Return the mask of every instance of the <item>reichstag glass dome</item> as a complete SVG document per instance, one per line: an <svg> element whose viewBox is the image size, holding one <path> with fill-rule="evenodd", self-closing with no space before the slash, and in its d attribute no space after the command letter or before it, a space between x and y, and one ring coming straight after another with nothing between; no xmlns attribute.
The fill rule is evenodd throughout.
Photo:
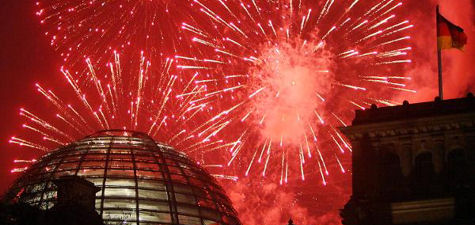
<svg viewBox="0 0 475 225"><path fill-rule="evenodd" d="M52 181L64 175L76 175L84 178L92 182L101 189L96 195L96 209L106 224L159 224L210 225L214 224L225 225L241 225L229 199L213 177L183 154L178 152L171 147L157 142L145 134L131 131L110 130L99 132L66 146L50 152L33 165L18 179L10 190L8 195L17 197L20 202L24 202L45 209L49 209L55 204L56 196L55 186Z"/></svg>

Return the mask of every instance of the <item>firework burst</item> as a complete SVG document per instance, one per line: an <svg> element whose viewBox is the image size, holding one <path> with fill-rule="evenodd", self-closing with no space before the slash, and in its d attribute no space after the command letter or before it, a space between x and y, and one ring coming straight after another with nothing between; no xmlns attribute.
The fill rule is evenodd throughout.
<svg viewBox="0 0 475 225"><path fill-rule="evenodd" d="M250 0L246 1L195 0L195 5L206 19L195 23L182 23L182 29L188 33L191 39L202 54L175 56L181 60L177 68L198 73L197 81L206 85L208 91L202 101L212 103L215 107L207 111L222 125L214 135L223 137L233 144L228 148L229 156L227 165L241 168L241 175L247 176L253 172L269 176L283 184L293 179L305 180L306 174L318 174L325 185L332 168L345 173L344 153L351 152L351 147L336 127L345 126L354 109L364 109L373 104L394 105L390 98L397 92L416 92L405 87L405 82L411 78L404 74L404 66L411 62L408 31L413 27L408 20L398 17L397 11L402 7L402 1L386 0L371 2L354 0L337 2L332 0L318 1L295 0L269 1Z"/></svg>
<svg viewBox="0 0 475 225"><path fill-rule="evenodd" d="M46 30L45 35L51 39L50 43L61 55L68 64L81 66L84 59L88 56L93 56L97 62L105 63L109 61L114 50L119 50L123 53L128 54L142 50L146 52L148 57L172 53L180 49L187 49L189 45L188 39L182 37L182 32L178 29L183 19L194 20L191 11L192 1L184 0L177 1L165 0L139 0L135 1L129 0L70 0L66 1L58 0L45 0L36 3L38 8L36 14L40 18L40 22L45 25Z"/></svg>
<svg viewBox="0 0 475 225"><path fill-rule="evenodd" d="M46 99L49 104L48 108L54 112L54 117L50 113L43 115L24 108L20 109L20 116L26 120L22 127L27 130L28 139L16 137L10 138L10 143L47 152L61 145L66 145L80 138L100 130L106 130L115 129L141 131L156 139L177 147L194 158L205 167L216 168L221 168L219 157L207 157L214 152L229 145L223 141L213 137L213 133L217 132L213 122L202 113L209 105L201 103L197 104L193 102L200 98L205 88L202 84L195 83L196 75L188 76L181 74L175 68L176 59L169 58L153 63L146 58L143 53L136 57L127 57L123 58L115 51L113 55L114 61L108 63L101 71L109 71L105 73L99 73L90 59L86 58L84 72L71 71L64 67L60 69L70 89L64 89L58 95L53 91L40 84L35 84L38 93ZM216 177L226 179L236 179L236 177L215 173ZM35 160L18 160L21 165L35 162ZM11 172L21 172L28 167L14 168Z"/></svg>

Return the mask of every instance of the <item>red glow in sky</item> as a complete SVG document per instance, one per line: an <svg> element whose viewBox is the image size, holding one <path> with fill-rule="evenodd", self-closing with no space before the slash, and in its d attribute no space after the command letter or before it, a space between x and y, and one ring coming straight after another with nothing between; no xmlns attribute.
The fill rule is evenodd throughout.
<svg viewBox="0 0 475 225"><path fill-rule="evenodd" d="M44 28L38 22L38 18L34 14L37 8L32 2L10 1L0 6L1 13L0 40L4 45L0 51L0 73L2 77L0 98L2 103L1 116L2 120L1 139L0 143L2 163L0 167L0 176L4 181L0 189L3 193L16 175L9 173L14 158L26 159L38 157L39 153L7 144L11 136L20 134L21 121L18 116L18 109L25 106L32 107L45 113L54 108L35 95L35 82L47 83L57 91L68 88L66 81L60 77L59 70L64 60L50 46L50 37L44 38ZM339 224L338 209L342 208L350 193L350 175L333 172L328 186L322 186L316 170L306 176L305 182L297 181L284 187L275 182L269 182L253 176L247 178L243 177L238 183L224 182L244 224L283 224L292 216L297 224ZM417 28L411 31L412 63L407 72L412 78L407 88L415 89L418 93L405 93L395 99L396 103L408 98L409 102L430 101L437 95L435 35L435 1L403 0L406 9L401 13ZM475 57L475 16L474 2L469 0L458 1L440 0L441 13L451 21L465 29L468 37L468 43L464 52L456 50L443 51L445 98L463 97L468 91L475 91L475 70L472 64ZM281 174L279 170L271 175L275 180L279 180ZM279 87L281 83L275 83L271 85ZM308 82L307 77L303 77L303 82ZM284 100L283 104L294 104ZM257 100L268 103L266 99Z"/></svg>

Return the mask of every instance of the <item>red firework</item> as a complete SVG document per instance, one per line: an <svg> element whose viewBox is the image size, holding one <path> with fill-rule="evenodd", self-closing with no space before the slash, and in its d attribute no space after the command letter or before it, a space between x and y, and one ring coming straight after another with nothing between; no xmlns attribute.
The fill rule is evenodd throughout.
<svg viewBox="0 0 475 225"><path fill-rule="evenodd" d="M180 102L187 102L186 107L199 111L190 120L201 131L191 135L197 140L190 146L202 146L201 150L218 151L227 148L228 152L220 155L227 158L227 165L238 169L240 175L248 175L255 170L264 176L271 173L282 184L288 182L289 177L305 179L305 170L319 174L325 185L330 166L344 172L343 153L351 151L349 144L337 130L337 126L345 126L355 107L362 110L374 103L392 105L391 96L398 91L415 92L405 88L404 82L411 78L404 75L404 64L410 63L407 31L412 27L407 20L399 18L397 14L402 5L402 1L384 0L372 3L355 0L343 1L271 0L225 1L220 0L170 1L80 1L57 1L51 0L37 4L44 7L37 12L49 29L47 33L52 39L51 44L59 50L71 68L76 68L76 63L92 54L97 61L89 63L86 73L93 74L91 65L110 62L113 49L121 49L125 52L144 50L150 58L160 61L170 53L177 54L170 68L177 64L182 74L176 88L182 90L166 96ZM105 111L109 110L105 83L113 87L113 75L104 77L105 81L79 73L76 82L93 81L97 93L102 100L95 109L86 109L101 128L109 126L108 121L117 115L107 118ZM128 127L145 118L136 110L154 105L167 94L162 83L149 82L153 89L160 89L159 95L149 96L147 103L139 95L141 86L132 87L129 95L123 97L127 101L129 117L135 117ZM158 73L151 77L157 81L164 75ZM176 110L173 106L163 105L170 112ZM108 70L98 69L102 74Z"/></svg>
<svg viewBox="0 0 475 225"><path fill-rule="evenodd" d="M167 58L162 61L152 62L145 58L143 53L139 56L121 58L118 53L113 52L114 61L107 63L104 69L98 70L88 57L85 61L83 72L70 71L66 68L61 68L62 73L70 88L64 89L58 95L52 90L48 89L37 83L36 88L52 107L47 114L35 113L24 108L20 109L20 115L27 120L23 126L29 132L28 139L12 137L9 142L47 152L60 145L65 145L99 130L119 129L141 131L146 133L155 139L176 147L192 156L205 167L221 167L219 158L208 156L214 152L227 146L223 141L212 137L215 129L208 125L206 114L201 113L209 106L205 104L194 104L193 102L202 97L199 91L193 91L205 89L202 85L194 83L196 76L187 76L176 71L174 64L176 60ZM236 179L235 177L221 174L215 174L217 178ZM16 163L34 163L35 161L20 160ZM11 171L20 172L27 168L23 167Z"/></svg>
<svg viewBox="0 0 475 225"><path fill-rule="evenodd" d="M338 126L345 126L355 108L363 110L373 104L394 105L390 97L401 92L416 92L405 87L405 82L411 78L405 75L405 65L411 62L408 30L413 27L408 20L398 17L398 11L402 6L402 1L384 0L376 2L366 2L355 0L337 2L333 0L320 1L294 0L271 1L265 0L232 1L194 0L202 15L209 18L198 23L184 22L181 28L187 32L197 48L201 49L201 54L187 53L176 55L181 61L178 68L199 73L196 81L206 85L208 91L200 101L210 103L215 107L209 113L215 116L213 126L218 127L216 135L230 142L228 165L240 168L240 175L247 176L254 171L284 184L291 178L305 180L306 173L318 174L325 186L332 167L345 174L346 168L342 160L346 152L351 152L351 146L338 130Z"/></svg>
<svg viewBox="0 0 475 225"><path fill-rule="evenodd" d="M139 0L135 1L127 0L43 0L35 4L39 7L36 13L41 23L45 25L47 31L45 33L51 40L50 44L57 50L68 64L81 66L84 59L91 56L98 62L105 63L111 60L111 56L116 49L125 54L133 54L142 50L148 53L147 57L154 56L165 56L178 50L187 50L190 44L178 28L183 20L194 20L190 11L192 7L192 1L186 0L175 1L169 0Z"/></svg>
<svg viewBox="0 0 475 225"><path fill-rule="evenodd" d="M61 70L71 89L62 90L58 95L40 85L36 87L52 106L56 113L33 113L23 108L20 114L27 120L24 126L28 140L15 137L10 142L46 151L99 129L116 128L141 130L188 153L209 168L227 167L226 174L245 176L237 185L227 185L228 192L243 217L255 217L249 224L277 224L292 214L300 218L301 224L325 224L314 220L314 215L320 215L341 207L348 189L348 176L339 174L328 176L335 171L347 172L348 157L351 147L338 130L338 126L346 126L355 108L364 109L373 104L392 105L391 97L400 92L415 92L406 88L404 83L411 78L405 74L405 67L410 61L409 30L413 26L399 15L403 0L360 1L308 0L204 0L200 1L136 0L45 0L38 4L37 14L45 25L51 44L63 57L67 66ZM293 180L308 180L304 185L279 187L277 183L284 184ZM34 160L17 160L17 163L34 163ZM233 176L216 175L221 178L237 179ZM256 175L270 177L266 179L254 179ZM139 57L133 56L142 50L146 52ZM20 172L26 168L16 168L12 172ZM321 187L317 179L329 187ZM315 209L307 215L306 209ZM116 50L122 54L120 61Z"/></svg>

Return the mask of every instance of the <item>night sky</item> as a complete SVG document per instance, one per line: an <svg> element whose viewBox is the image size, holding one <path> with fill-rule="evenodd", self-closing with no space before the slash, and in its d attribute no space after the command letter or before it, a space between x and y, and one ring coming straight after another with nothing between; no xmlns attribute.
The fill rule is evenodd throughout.
<svg viewBox="0 0 475 225"><path fill-rule="evenodd" d="M39 23L38 18L34 15L35 9L33 1L21 0L2 0L0 7L0 77L0 100L1 104L0 119L0 193L4 192L14 180L16 175L9 172L13 167L12 161L17 158L28 159L42 154L26 148L21 149L16 145L12 145L8 143L10 137L20 133L22 121L18 115L19 109L24 106L31 108L41 109L45 103L37 94L34 87L35 82L47 83L49 87L56 86L55 91L60 92L62 87L66 87L66 82L60 74L61 59L49 44L49 40L43 35L44 31ZM437 68L435 42L435 1L425 0L404 0L407 10L407 16L416 27L412 32L412 39L414 51L412 68L410 72L414 78L410 86L419 91L415 94L395 97L399 102L407 98L411 103L419 101L431 101L437 93ZM445 98L464 97L468 91L475 92L475 70L473 64L475 60L475 0L445 0L440 2L442 14L454 23L464 28L468 38L468 43L464 52L453 50L444 51Z"/></svg>

